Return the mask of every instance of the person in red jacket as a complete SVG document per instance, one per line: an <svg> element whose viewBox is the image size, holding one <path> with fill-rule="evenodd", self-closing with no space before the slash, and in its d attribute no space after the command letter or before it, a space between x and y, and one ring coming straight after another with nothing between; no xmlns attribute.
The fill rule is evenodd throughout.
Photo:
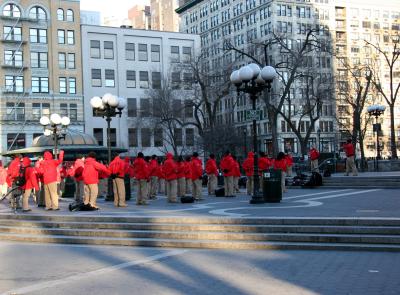
<svg viewBox="0 0 400 295"><path fill-rule="evenodd" d="M203 199L202 194L202 181L203 169L201 160L198 157L198 153L194 152L191 159L191 169L192 189L192 196L193 196L195 200L201 200Z"/></svg>
<svg viewBox="0 0 400 295"><path fill-rule="evenodd" d="M316 146L312 146L312 147L309 153L311 164L311 171L314 172L318 172L318 160L320 155L319 151L314 147Z"/></svg>
<svg viewBox="0 0 400 295"><path fill-rule="evenodd" d="M3 167L2 161L0 159L0 198L7 194L7 168Z"/></svg>
<svg viewBox="0 0 400 295"><path fill-rule="evenodd" d="M115 207L127 207L125 200L126 195L125 188L124 178L126 173L128 172L125 162L120 158L118 154L114 154L114 155L113 159L109 165L109 171L113 180L114 204Z"/></svg>
<svg viewBox="0 0 400 295"><path fill-rule="evenodd" d="M343 150L345 151L346 155L346 171L345 176L348 176L350 171L352 171L354 177L358 175L358 172L355 163L355 151L354 146L351 139L348 139L346 144L343 145Z"/></svg>
<svg viewBox="0 0 400 295"><path fill-rule="evenodd" d="M245 172L247 178L246 185L247 193L248 195L252 195L253 191L254 181L254 153L249 151L248 156L244 161L242 165L243 168Z"/></svg>
<svg viewBox="0 0 400 295"><path fill-rule="evenodd" d="M177 163L177 193L178 197L182 197L185 196L186 192L186 184L185 171L186 165L184 160L182 156L179 156L176 165Z"/></svg>
<svg viewBox="0 0 400 295"><path fill-rule="evenodd" d="M59 159L53 159L53 155L51 152L47 151L44 152L44 158L41 162L39 168L39 173L42 175L45 194L45 210L59 210L59 206L58 201L59 196L57 190L58 173L57 170L59 165L62 164L64 156L64 152L65 151L61 150L59 155Z"/></svg>
<svg viewBox="0 0 400 295"><path fill-rule="evenodd" d="M192 192L192 185L191 168L191 157L189 156L188 155L185 159L185 170L186 188L186 194L191 194Z"/></svg>
<svg viewBox="0 0 400 295"><path fill-rule="evenodd" d="M156 199L157 192L158 188L158 184L159 180L158 179L159 167L158 160L156 155L152 155L149 165L149 174L150 180L149 187L150 185L149 194L149 198L152 199Z"/></svg>
<svg viewBox="0 0 400 295"><path fill-rule="evenodd" d="M166 191L168 202L172 203L176 203L177 201L177 167L176 163L173 158L173 156L171 153L167 153L166 156L166 160L164 161L163 168L163 173L166 183Z"/></svg>
<svg viewBox="0 0 400 295"><path fill-rule="evenodd" d="M206 163L205 170L208 177L207 187L208 191L208 195L215 195L215 190L217 187L218 168L217 165L214 154L210 154L208 159Z"/></svg>
<svg viewBox="0 0 400 295"><path fill-rule="evenodd" d="M235 164L233 159L229 151L226 151L220 163L220 168L223 172L224 178L224 182L225 196L228 197L234 197L234 182L233 184L234 168Z"/></svg>
<svg viewBox="0 0 400 295"><path fill-rule="evenodd" d="M78 155L76 160L75 160L73 165L68 171L68 175L74 178L75 180L76 187L75 196L75 201L80 203L83 199L84 193L84 184L82 174L84 167L84 161L85 159L83 155Z"/></svg>
<svg viewBox="0 0 400 295"><path fill-rule="evenodd" d="M7 176L6 180L8 187L12 187L14 181L17 176L18 176L20 164L21 164L22 155L19 154L18 153L10 163L7 170Z"/></svg>
<svg viewBox="0 0 400 295"><path fill-rule="evenodd" d="M273 166L274 164L274 169L282 171L281 172L281 185L282 193L285 192L286 192L285 184L285 180L287 168L287 163L285 158L285 154L283 152L279 152L276 159L275 160Z"/></svg>
<svg viewBox="0 0 400 295"><path fill-rule="evenodd" d="M291 177L292 175L292 169L294 162L293 163L293 158L290 151L285 155L285 159L287 164L287 176Z"/></svg>
<svg viewBox="0 0 400 295"><path fill-rule="evenodd" d="M239 187L239 181L241 174L240 169L240 165L235 155L232 155L232 157L234 160L234 167L233 176L234 188L234 192L238 193L240 192Z"/></svg>
<svg viewBox="0 0 400 295"><path fill-rule="evenodd" d="M260 175L262 175L262 172L268 170L273 164L273 163L272 159L268 158L268 156L263 152L261 152L258 161L258 166Z"/></svg>
<svg viewBox="0 0 400 295"><path fill-rule="evenodd" d="M84 204L86 205L90 204L93 207L98 209L96 202L98 194L98 186L100 175L107 177L110 175L109 170L106 166L96 161L96 152L89 152L84 162L84 168L82 172L82 176L84 184Z"/></svg>
<svg viewBox="0 0 400 295"><path fill-rule="evenodd" d="M147 201L146 200L148 193L149 170L148 164L145 160L144 158L144 154L141 152L139 152L136 159L135 159L133 164L135 177L138 183L138 187L136 205L147 205Z"/></svg>
<svg viewBox="0 0 400 295"><path fill-rule="evenodd" d="M163 172L163 161L160 159L158 162L158 166L156 171L156 175L158 179L158 185L157 183L158 188L158 192L161 194L165 194L166 190L166 186L165 179Z"/></svg>
<svg viewBox="0 0 400 295"><path fill-rule="evenodd" d="M25 184L21 187L24 191L22 205L23 212L28 212L32 210L29 207L29 198L31 194L33 189L35 190L39 190L38 177L37 179L36 169L33 167L31 167L31 161L28 157L24 157L22 160L22 166L24 167L25 171Z"/></svg>

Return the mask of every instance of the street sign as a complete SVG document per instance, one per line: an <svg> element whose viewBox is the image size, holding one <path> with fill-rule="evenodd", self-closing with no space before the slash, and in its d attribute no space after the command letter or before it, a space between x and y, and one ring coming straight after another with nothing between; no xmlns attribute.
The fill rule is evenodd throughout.
<svg viewBox="0 0 400 295"><path fill-rule="evenodd" d="M261 115L261 111L259 110L246 110L246 120L250 121L255 120L260 120Z"/></svg>

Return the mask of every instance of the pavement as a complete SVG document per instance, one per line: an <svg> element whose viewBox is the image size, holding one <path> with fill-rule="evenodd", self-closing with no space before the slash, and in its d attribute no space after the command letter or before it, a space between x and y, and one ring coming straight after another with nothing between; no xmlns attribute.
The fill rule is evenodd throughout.
<svg viewBox="0 0 400 295"><path fill-rule="evenodd" d="M358 172L358 176L356 177L389 177L391 176L400 177L400 171L393 171L379 172L373 171L375 172ZM345 177L344 174L345 173L333 173L332 172L331 177Z"/></svg>

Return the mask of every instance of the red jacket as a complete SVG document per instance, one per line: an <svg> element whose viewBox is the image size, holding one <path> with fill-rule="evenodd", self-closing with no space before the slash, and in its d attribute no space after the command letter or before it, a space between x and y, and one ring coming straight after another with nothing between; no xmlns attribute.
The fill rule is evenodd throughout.
<svg viewBox="0 0 400 295"><path fill-rule="evenodd" d="M249 176L254 176L254 153L249 151L248 156L244 161L242 165L243 168L245 172L246 176L251 177Z"/></svg>
<svg viewBox="0 0 400 295"><path fill-rule="evenodd" d="M154 175L161 179L164 179L163 170L163 165L161 162L157 167L155 174L157 175Z"/></svg>
<svg viewBox="0 0 400 295"><path fill-rule="evenodd" d="M20 158L16 158L14 159L13 159L8 167L6 180L9 187L11 187L14 180L18 175L19 171L20 163Z"/></svg>
<svg viewBox="0 0 400 295"><path fill-rule="evenodd" d="M80 159L76 159L72 167L69 169L68 174L70 176L74 177L76 181L82 181L83 179L82 174L84 167L84 160Z"/></svg>
<svg viewBox="0 0 400 295"><path fill-rule="evenodd" d="M157 160L156 159L152 159L151 161L150 159L149 168L149 173L150 177L158 176L158 167L159 165Z"/></svg>
<svg viewBox="0 0 400 295"><path fill-rule="evenodd" d="M191 179L192 175L191 177L192 174L191 167L191 162L189 161L185 161L184 165L185 169L185 178L187 179Z"/></svg>
<svg viewBox="0 0 400 295"><path fill-rule="evenodd" d="M285 154L285 159L288 167L292 167L294 162L293 161L293 157L291 155L287 154L286 156Z"/></svg>
<svg viewBox="0 0 400 295"><path fill-rule="evenodd" d="M102 174L102 176L108 176L110 175L109 170L106 166L98 162L93 158L90 157L85 159L84 163L84 167L82 175L84 183L87 184L98 184L99 180L99 174Z"/></svg>
<svg viewBox="0 0 400 295"><path fill-rule="evenodd" d="M240 177L241 175L239 162L235 160L234 159L234 163L233 176L236 177Z"/></svg>
<svg viewBox="0 0 400 295"><path fill-rule="evenodd" d="M312 148L310 151L310 158L311 160L315 160L319 158L320 154L315 148Z"/></svg>
<svg viewBox="0 0 400 295"><path fill-rule="evenodd" d="M43 183L46 184L57 182L58 178L58 176L57 167L63 162L64 152L62 149L60 152L59 159L53 159L53 154L48 151L47 150L44 154L44 160L40 162L39 171L41 175L42 173L43 179Z"/></svg>
<svg viewBox="0 0 400 295"><path fill-rule="evenodd" d="M118 156L116 156L111 162L109 166L109 170L110 174L115 174L116 176L120 178L124 178L126 173L128 172L127 169L125 162Z"/></svg>
<svg viewBox="0 0 400 295"><path fill-rule="evenodd" d="M28 157L24 157L22 161L23 168L24 166L25 168L25 185L21 188L25 190L32 189L39 190L38 178L37 176L36 169L32 167L31 166L31 161Z"/></svg>
<svg viewBox="0 0 400 295"><path fill-rule="evenodd" d="M224 176L228 177L230 176L234 176L234 161L231 155L228 155L223 157L220 163L220 168L223 172Z"/></svg>
<svg viewBox="0 0 400 295"><path fill-rule="evenodd" d="M258 164L260 173L262 171L268 170L272 165L273 165L272 160L265 156L266 157L260 157L258 160Z"/></svg>
<svg viewBox="0 0 400 295"><path fill-rule="evenodd" d="M355 155L354 147L352 143L348 143L343 145L343 148L346 154L346 157L350 157Z"/></svg>
<svg viewBox="0 0 400 295"><path fill-rule="evenodd" d="M177 176L178 180L180 178L185 178L185 170L186 166L185 162L178 162L176 163L177 165Z"/></svg>
<svg viewBox="0 0 400 295"><path fill-rule="evenodd" d="M203 171L202 164L201 160L197 157L192 157L190 164L191 170L191 178L192 180L196 180L202 177Z"/></svg>
<svg viewBox="0 0 400 295"><path fill-rule="evenodd" d="M148 163L142 158L136 158L134 161L133 165L134 169L134 177L138 180L148 180L149 178L149 172Z"/></svg>
<svg viewBox="0 0 400 295"><path fill-rule="evenodd" d="M213 174L217 176L218 174L218 168L215 159L210 159L212 158L208 159L206 163L205 170L208 175L212 175Z"/></svg>
<svg viewBox="0 0 400 295"><path fill-rule="evenodd" d="M177 179L177 167L176 163L173 158L173 156L171 153L167 153L166 155L166 159L163 165L163 174L165 179L168 180L173 180Z"/></svg>
<svg viewBox="0 0 400 295"><path fill-rule="evenodd" d="M275 159L274 162L274 169L281 170L285 172L287 171L287 163L285 159L284 158L280 160Z"/></svg>

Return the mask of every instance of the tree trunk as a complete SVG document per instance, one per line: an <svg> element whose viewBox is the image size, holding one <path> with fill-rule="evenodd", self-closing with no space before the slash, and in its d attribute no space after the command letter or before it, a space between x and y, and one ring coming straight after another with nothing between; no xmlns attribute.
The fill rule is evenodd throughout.
<svg viewBox="0 0 400 295"><path fill-rule="evenodd" d="M360 131L359 136L359 140L361 156L360 168L361 172L364 172L368 167L367 168L367 163L365 159L364 143L364 139Z"/></svg>
<svg viewBox="0 0 400 295"><path fill-rule="evenodd" d="M391 146L391 158L393 159L397 159L397 155L396 136L395 132L394 113L394 104L390 104L389 106L390 110L390 130L391 138L390 142Z"/></svg>
<svg viewBox="0 0 400 295"><path fill-rule="evenodd" d="M300 146L301 152L302 157L304 157L308 154L307 143L308 139L305 138L301 140L299 139Z"/></svg>

